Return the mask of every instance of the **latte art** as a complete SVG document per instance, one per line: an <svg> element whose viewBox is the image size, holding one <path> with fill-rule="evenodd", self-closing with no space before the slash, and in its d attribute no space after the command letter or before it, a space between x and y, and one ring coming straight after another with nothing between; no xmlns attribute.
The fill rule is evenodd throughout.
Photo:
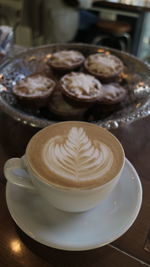
<svg viewBox="0 0 150 267"><path fill-rule="evenodd" d="M120 171L124 163L124 152L122 147L118 140L107 130L99 126L85 122L75 121L68 121L66 122L57 123L46 127L33 136L28 145L26 150L27 166L29 170L41 180L49 184L53 187L60 187L64 189L71 190L71 189L78 190L83 189L96 188L107 183L116 177Z"/></svg>
<svg viewBox="0 0 150 267"><path fill-rule="evenodd" d="M43 151L43 158L45 163L51 172L55 174L63 177L67 179L78 182L87 181L92 179L96 179L102 177L111 169L113 162L113 154L110 148L105 144L97 140L90 140L90 139L82 127L72 127L69 131L67 136L62 136L58 135L50 139L45 145Z"/></svg>

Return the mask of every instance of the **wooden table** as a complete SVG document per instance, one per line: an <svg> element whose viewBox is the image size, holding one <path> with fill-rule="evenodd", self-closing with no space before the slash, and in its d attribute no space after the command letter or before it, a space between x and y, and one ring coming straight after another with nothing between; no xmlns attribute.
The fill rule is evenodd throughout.
<svg viewBox="0 0 150 267"><path fill-rule="evenodd" d="M7 115L0 112L0 267L19 267L23 266L30 267L98 267L141 267L150 266L150 239L148 242L148 235L150 228L150 144L150 116L135 122L134 123L112 131L120 140L125 150L126 156L131 162L139 173L143 188L143 201L141 210L136 220L132 226L124 235L114 242L103 247L87 251L79 252L71 252L63 251L44 246L24 234L15 224L8 211L5 198L5 187L6 181L3 174L3 167L6 160L11 157L23 155L27 144L32 135L38 131L38 129L24 125L14 120Z"/></svg>

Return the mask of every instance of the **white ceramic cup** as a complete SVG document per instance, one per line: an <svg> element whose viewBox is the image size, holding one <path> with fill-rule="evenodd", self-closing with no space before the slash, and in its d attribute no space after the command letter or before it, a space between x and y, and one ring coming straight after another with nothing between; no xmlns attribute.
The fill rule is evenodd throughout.
<svg viewBox="0 0 150 267"><path fill-rule="evenodd" d="M58 209L70 212L81 212L92 208L99 204L104 199L109 196L110 192L114 189L119 179L123 169L125 160L124 150L118 140L110 133L101 127L83 122L63 122L58 124L54 124L47 127L38 132L30 141L27 147L25 154L22 158L12 158L7 161L4 166L4 173L7 180L12 183L18 186L24 187L25 189L36 190L42 198L43 198L51 205ZM46 153L43 147L51 140L55 146L61 137L65 145L69 144L68 147L73 145L73 148L80 143L82 154L83 152L83 163L85 160L85 152L90 161L91 161L90 155L87 151L89 146L84 146L85 143L94 146L95 138L100 139L102 143L102 147L108 147L103 154L101 150L100 154L94 154L94 161L97 157L101 158L105 169L106 165L104 159L107 154L111 156L113 152L114 161L110 170L105 175L105 179L103 183L96 183L93 177L93 181L92 186L69 186L66 184L61 183L63 180L63 174L67 178L68 172L64 172L64 166L69 172L70 164L66 166L66 153L70 156L73 150L66 150L64 156L64 165L59 171L60 175L60 180L58 184L57 173L55 175L55 171L50 172L53 167L57 171L60 167L56 164L58 155L62 156L62 150L57 150L57 154L47 155L50 160L48 171L44 174L47 166L43 158L42 153ZM98 171L99 162L93 164L96 175L100 175ZM90 149L91 153L98 151L97 145L95 150ZM82 161L81 153L79 156L80 161ZM76 153L74 157L71 162L76 159ZM88 130L89 137L85 134ZM78 168L77 163L74 168ZM94 140L93 137L93 129L94 131ZM57 142L53 140L56 138ZM92 135L89 135L91 131ZM89 172L89 178L90 176L90 170ZM39 166L41 166L40 171ZM88 181L88 176L86 180Z"/></svg>
<svg viewBox="0 0 150 267"><path fill-rule="evenodd" d="M45 182L45 181L40 179L32 170L27 167L26 157L24 156L21 158L13 158L8 160L5 164L4 169L4 173L7 180L12 183L18 186L24 187L26 189L36 190L48 203L58 209L70 212L79 212L87 210L92 208L99 204L103 199L107 198L116 185L119 179L122 172L123 166L117 176L107 183L103 185L96 188L88 189L68 189L60 187L55 186Z"/></svg>

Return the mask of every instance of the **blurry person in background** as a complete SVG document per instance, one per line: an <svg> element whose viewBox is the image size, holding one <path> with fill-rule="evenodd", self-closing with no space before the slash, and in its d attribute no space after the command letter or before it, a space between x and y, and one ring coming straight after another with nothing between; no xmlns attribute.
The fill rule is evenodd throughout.
<svg viewBox="0 0 150 267"><path fill-rule="evenodd" d="M89 8L92 4L92 0L54 0L56 1L48 0L44 0L44 25L43 29L46 43L59 42L68 42L73 41L76 36L80 26L84 28L86 26L84 25L80 25L83 24L82 15L81 13L83 8L84 9ZM83 15L86 16L86 10ZM85 21L84 24L86 23Z"/></svg>
<svg viewBox="0 0 150 267"><path fill-rule="evenodd" d="M21 24L31 30L33 42L31 43L34 45L46 44L51 43L62 43L76 41L80 41L80 37L82 36L82 31L84 32L87 28L95 22L95 18L87 9L91 7L93 0L31 0L23 0L23 6L22 19ZM19 33L23 35L22 31ZM81 29L81 34L79 33Z"/></svg>

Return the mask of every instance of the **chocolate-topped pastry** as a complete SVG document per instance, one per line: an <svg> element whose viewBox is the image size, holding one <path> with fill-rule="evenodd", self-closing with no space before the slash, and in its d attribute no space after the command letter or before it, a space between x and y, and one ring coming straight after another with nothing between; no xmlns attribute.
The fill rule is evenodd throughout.
<svg viewBox="0 0 150 267"><path fill-rule="evenodd" d="M123 62L117 57L111 54L105 54L95 53L97 54L92 54L89 56L87 58L84 63L85 68L88 72L89 73L100 79L100 81L104 82L108 82L115 81L119 74L123 71L124 67Z"/></svg>
<svg viewBox="0 0 150 267"><path fill-rule="evenodd" d="M103 85L104 95L102 101L103 103L108 104L115 104L121 102L125 97L127 93L127 92L120 84L116 83L109 83L111 84L107 84Z"/></svg>
<svg viewBox="0 0 150 267"><path fill-rule="evenodd" d="M60 81L60 87L62 91L62 93L70 99L72 100L72 104L89 104L94 102L98 99L102 98L103 96L103 90L102 85L94 76L87 74L79 72L71 72L62 77Z"/></svg>
<svg viewBox="0 0 150 267"><path fill-rule="evenodd" d="M85 59L85 58L81 52L72 50L61 50L63 51L59 51L52 54L48 62L48 63L52 68L56 70L69 71L73 70L81 66Z"/></svg>
<svg viewBox="0 0 150 267"><path fill-rule="evenodd" d="M39 108L45 106L48 102L51 95L53 91L55 86L55 82L51 79L47 77L43 76L39 74L35 74L27 77L26 78L19 81L16 84L12 89L13 93L20 102L22 104L27 107L32 108Z"/></svg>
<svg viewBox="0 0 150 267"><path fill-rule="evenodd" d="M84 113L85 113L87 109L84 107L77 107L73 106L67 102L65 100L63 96L62 95L61 91L58 89L56 89L53 93L48 106L49 110L53 113L58 117L62 119L83 119Z"/></svg>

